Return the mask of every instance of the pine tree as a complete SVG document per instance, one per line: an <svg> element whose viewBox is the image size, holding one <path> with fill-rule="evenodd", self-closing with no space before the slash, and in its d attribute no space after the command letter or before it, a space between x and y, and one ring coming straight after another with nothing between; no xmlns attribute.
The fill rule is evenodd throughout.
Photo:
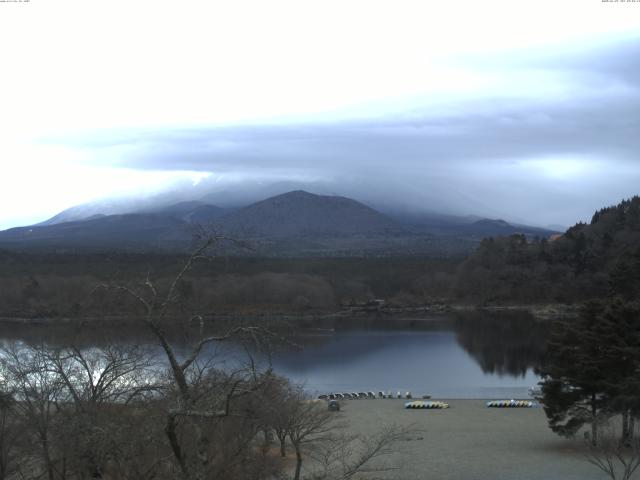
<svg viewBox="0 0 640 480"><path fill-rule="evenodd" d="M603 305L596 303L590 303L585 306L578 321L564 321L557 323L548 346L548 352L541 372L544 409L548 419L550 428L555 432L564 436L572 436L586 424L591 424L591 438L593 443L597 443L597 424L606 409L607 373L602 370L603 354L597 332L598 318L604 310Z"/></svg>
<svg viewBox="0 0 640 480"><path fill-rule="evenodd" d="M625 442L629 441L633 430L634 419L640 415L640 304L615 299L607 304L606 308L601 318L600 337L605 349L605 361L604 365L608 372L607 396L609 400L608 408L614 413L619 413L622 417L622 435Z"/></svg>
<svg viewBox="0 0 640 480"><path fill-rule="evenodd" d="M609 280L610 294L613 296L619 296L626 300L631 300L640 296L640 248L633 253L621 256L612 270L609 275Z"/></svg>
<svg viewBox="0 0 640 480"><path fill-rule="evenodd" d="M633 419L640 415L640 305L615 299L604 302L600 301L586 304L577 320L558 323L552 337L541 373L543 380L543 401L551 429L560 435L571 436L586 424L591 424L591 437L593 444L597 443L597 426L600 420L621 413L623 420L623 438L628 439L632 429Z"/></svg>

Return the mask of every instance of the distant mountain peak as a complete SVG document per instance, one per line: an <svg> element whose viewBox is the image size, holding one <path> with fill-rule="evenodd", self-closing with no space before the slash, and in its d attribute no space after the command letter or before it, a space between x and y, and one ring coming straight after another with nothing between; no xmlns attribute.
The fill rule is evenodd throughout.
<svg viewBox="0 0 640 480"><path fill-rule="evenodd" d="M180 202L167 206L150 210L151 212L174 213L182 214L183 213L187 213L199 207L204 206L209 204L201 201L195 200L190 201L186 201Z"/></svg>
<svg viewBox="0 0 640 480"><path fill-rule="evenodd" d="M316 201L320 201L329 199L336 200L343 200L358 203L357 201L346 197L331 195L322 195L313 193L303 190L295 190L269 197L261 201L262 202L270 201L270 202L282 200L295 200Z"/></svg>
<svg viewBox="0 0 640 480"><path fill-rule="evenodd" d="M510 228L513 226L512 225L505 221L501 219L488 219L484 218L486 219L481 219L474 222L473 223L474 225L481 226L488 226L499 227Z"/></svg>
<svg viewBox="0 0 640 480"><path fill-rule="evenodd" d="M336 233L340 234L381 232L399 227L395 222L381 213L355 200L344 197L312 194L303 190L296 190L274 196L248 206L220 219L225 228L235 231L247 232L253 234L279 237L288 236L311 235Z"/></svg>
<svg viewBox="0 0 640 480"><path fill-rule="evenodd" d="M297 189L299 190L294 190L280 194L269 198L286 197L294 197L298 196L315 197L319 197L324 195L317 195L301 189Z"/></svg>

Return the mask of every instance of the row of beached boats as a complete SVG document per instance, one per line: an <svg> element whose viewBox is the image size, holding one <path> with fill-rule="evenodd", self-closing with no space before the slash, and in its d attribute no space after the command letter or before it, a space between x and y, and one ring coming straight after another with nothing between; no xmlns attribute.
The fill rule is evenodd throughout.
<svg viewBox="0 0 640 480"><path fill-rule="evenodd" d="M349 392L320 394L317 399L331 401L350 399L408 399L410 400L414 398L410 391L407 391L403 394L400 390L395 393L391 391L378 391L377 394L372 391L366 392ZM404 405L406 409L445 409L450 407L448 403L440 401L425 401L431 398L431 395L421 395L422 400L415 400L408 402ZM511 400L494 400L486 402L486 406L490 408L532 408L538 405L535 401L509 399ZM529 389L528 394L539 400L541 393L540 387L536 386Z"/></svg>
<svg viewBox="0 0 640 480"><path fill-rule="evenodd" d="M449 404L445 402L439 401L414 401L405 403L405 409L445 409L449 408Z"/></svg>
<svg viewBox="0 0 640 480"><path fill-rule="evenodd" d="M495 400L487 402L486 406L490 408L531 408L537 406L536 402L525 400L517 400L512 399L508 400ZM449 408L449 404L441 401L413 401L405 403L405 409L444 409Z"/></svg>
<svg viewBox="0 0 640 480"><path fill-rule="evenodd" d="M516 400L513 399L509 400L496 400L487 402L487 407L494 408L531 408L537 406L536 402L525 400Z"/></svg>
<svg viewBox="0 0 640 480"><path fill-rule="evenodd" d="M487 402L486 406L490 408L531 408L537 406L536 402L525 400L519 400L512 399L508 400L495 400ZM448 403L441 401L413 400L404 404L405 409L446 409L450 407ZM339 407L337 400L348 398L369 398L373 399L378 398L385 398L383 397L377 397L371 392L361 392L362 397L357 393L353 394L349 393L349 397L345 397L342 393L340 397L336 397L336 394L322 395L318 396L320 400L328 400L330 404L338 404L338 411Z"/></svg>
<svg viewBox="0 0 640 480"><path fill-rule="evenodd" d="M403 393L399 391L394 394L392 391L384 392L380 390L377 394L372 391L367 392L354 392L332 393L319 395L317 399L326 400L360 399L400 399L404 398L408 399L412 399L413 397L412 393L408 391L403 394ZM425 394L419 398L426 399L432 398L430 395Z"/></svg>

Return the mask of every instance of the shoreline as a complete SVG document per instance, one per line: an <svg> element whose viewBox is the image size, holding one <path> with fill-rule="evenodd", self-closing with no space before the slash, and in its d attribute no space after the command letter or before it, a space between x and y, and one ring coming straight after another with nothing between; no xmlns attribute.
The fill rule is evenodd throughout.
<svg viewBox="0 0 640 480"><path fill-rule="evenodd" d="M386 399L374 401L342 401L340 418L345 424L346 433L357 433L372 437L388 424L415 430L397 444L392 455L387 461L402 467L399 471L390 472L390 478L401 480L421 480L425 478L461 480L546 480L560 478L570 480L595 480L603 478L601 472L584 459L585 446L579 439L565 439L553 433L547 426L546 417L542 408L487 408L482 400L442 399L451 405L449 409L404 409L405 399Z"/></svg>
<svg viewBox="0 0 640 480"><path fill-rule="evenodd" d="M549 320L557 318L570 318L576 316L580 305L576 304L541 304L519 305L477 305L455 304L435 304L422 306L403 306L384 308L372 310L341 310L330 312L282 312L249 314L241 313L235 313L205 314L205 323L210 324L219 321L228 321L254 319L258 321L282 321L303 322L335 320L341 319L346 320L386 319L390 321L442 321L442 317L455 312L497 312L529 313L537 320ZM79 318L65 317L21 316L2 315L0 319L0 324L14 325L55 326L102 323L111 326L125 326L141 324L143 318L126 315L98 316L90 316Z"/></svg>

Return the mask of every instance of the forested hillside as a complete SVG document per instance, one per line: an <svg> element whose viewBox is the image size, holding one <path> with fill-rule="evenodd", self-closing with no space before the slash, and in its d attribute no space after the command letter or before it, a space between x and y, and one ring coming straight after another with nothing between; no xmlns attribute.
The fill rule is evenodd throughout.
<svg viewBox="0 0 640 480"><path fill-rule="evenodd" d="M432 258L409 255L405 256L362 258L307 258L221 257L195 268L186 280L181 294L186 301L197 304L202 311L223 313L324 312L337 310L347 305L382 298L395 305L435 303L497 304L576 303L613 294L629 298L640 295L640 197L635 197L616 206L605 208L595 213L590 224L577 224L559 238L534 238L518 235L484 239L477 250L468 257ZM128 254L121 252L86 254L21 253L0 250L0 316L34 317L91 316L106 309L100 296L93 293L95 285L106 282L133 283L143 280L148 273L160 282L166 281L183 259L182 255L158 254ZM109 306L111 312L126 311L129 305Z"/></svg>
<svg viewBox="0 0 640 480"><path fill-rule="evenodd" d="M537 302L541 301L558 302L572 302L613 294L629 297L640 294L640 197L636 196L615 206L604 208L596 212L589 224L580 223L569 229L564 235L551 240L543 238L529 241L522 235L485 239L474 253L461 264L453 291L457 298L470 298L486 302Z"/></svg>
<svg viewBox="0 0 640 480"><path fill-rule="evenodd" d="M414 257L379 258L292 258L220 257L198 265L185 280L180 296L187 302L204 312L227 313L321 312L332 311L354 302L359 303L375 298L384 298L393 303L401 304L429 302L447 295L460 258L438 259ZM176 255L107 253L101 254L41 254L0 251L0 317L78 317L99 315L106 310L119 315L128 311L129 304L105 305L101 293L94 291L97 284L110 283L137 285L149 275L160 283L167 282L184 260L184 256Z"/></svg>

